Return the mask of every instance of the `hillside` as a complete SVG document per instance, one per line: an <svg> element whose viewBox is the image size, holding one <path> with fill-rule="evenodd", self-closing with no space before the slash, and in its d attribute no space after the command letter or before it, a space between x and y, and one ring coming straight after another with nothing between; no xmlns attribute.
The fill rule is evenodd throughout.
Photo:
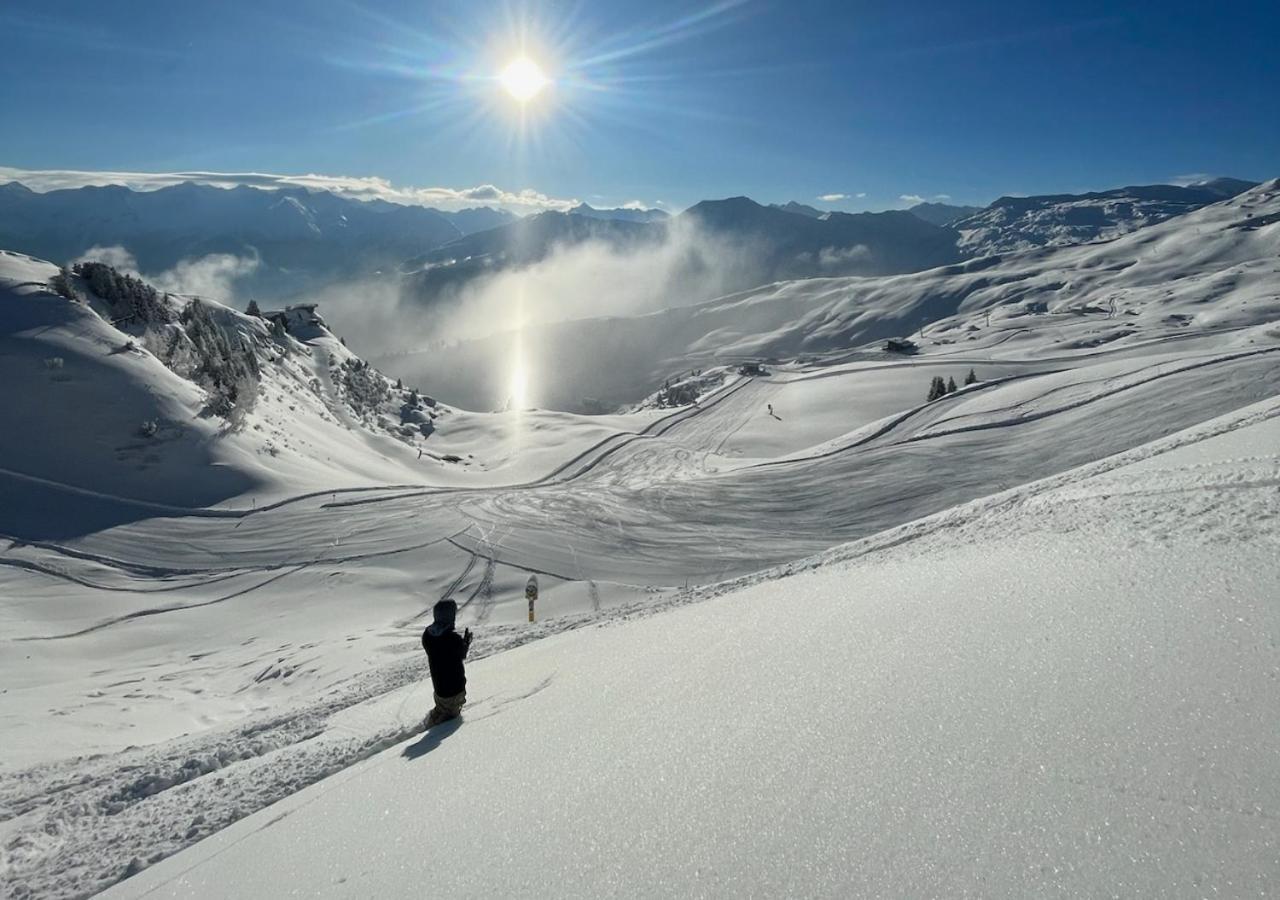
<svg viewBox="0 0 1280 900"><path fill-rule="evenodd" d="M1237 195L1257 186L1252 182L1226 178L1187 187L1164 185L1131 186L1107 191L1072 195L1048 195L1025 197L1001 197L985 209L949 223L960 235L958 243L967 256L977 257L1015 252L1043 246L1069 246L1109 240Z"/></svg>
<svg viewBox="0 0 1280 900"><path fill-rule="evenodd" d="M133 877L103 897L221 897L231 893L390 896L430 889L448 895L598 896L613 893L923 896L1087 894L1266 894L1273 885L1279 829L1267 811L1280 802L1272 762L1280 748L1276 730L1280 577L1274 483L1280 472L1280 406L1273 400L1102 462L986 499L732 586L696 606L552 637L472 665L475 700L458 723L413 736ZM381 713L409 720L429 704L429 687L413 683L380 698Z"/></svg>
<svg viewBox="0 0 1280 900"><path fill-rule="evenodd" d="M587 422L566 414L538 414L540 440L513 433L509 417L481 416L455 409L410 386L398 385L354 355L329 330L314 308L304 305L251 317L212 301L155 292L142 282L131 282L155 296L141 307L132 297L104 300L86 277L70 277L75 301L54 292L58 267L20 254L0 250L0 375L8 386L7 428L0 432L0 470L6 477L6 503L0 506L0 533L31 538L81 533L158 512L207 509L242 510L307 491L340 490L370 484L486 484L526 480L553 466L565 445L587 444L617 433L617 420L603 417ZM214 362L197 344L191 313L198 307L205 311L205 333L224 347L218 366L241 366L229 380L209 375Z"/></svg>

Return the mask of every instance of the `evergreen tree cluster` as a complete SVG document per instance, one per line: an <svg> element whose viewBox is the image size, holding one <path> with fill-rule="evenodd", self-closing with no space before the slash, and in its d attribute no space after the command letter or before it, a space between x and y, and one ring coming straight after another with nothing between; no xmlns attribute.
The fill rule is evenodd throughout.
<svg viewBox="0 0 1280 900"><path fill-rule="evenodd" d="M109 304L114 324L129 322L145 325L155 323L167 324L174 322L177 316L162 294L146 282L127 274L122 274L113 267L101 262L88 261L75 264L71 270L74 274L84 279L92 293Z"/></svg>
<svg viewBox="0 0 1280 900"><path fill-rule="evenodd" d="M933 376L927 396L927 401L931 402L944 396L957 391L958 387L953 376L945 380L940 376ZM978 382L975 371L971 368L964 381L965 386Z"/></svg>
<svg viewBox="0 0 1280 900"><path fill-rule="evenodd" d="M941 376L933 376L927 396L929 402L939 399L949 393L954 392L957 388L953 378L949 382L945 381Z"/></svg>
<svg viewBox="0 0 1280 900"><path fill-rule="evenodd" d="M71 280L71 271L64 266L50 279L49 284L53 291L68 300L77 301L80 299Z"/></svg>
<svg viewBox="0 0 1280 900"><path fill-rule="evenodd" d="M377 413L382 405L390 398L390 390L386 379L367 362L359 359L349 358L341 363L339 371L339 382L342 386L347 402L357 414L364 416ZM417 400L411 400L416 407Z"/></svg>
<svg viewBox="0 0 1280 900"><path fill-rule="evenodd" d="M256 398L260 374L258 360L251 347L242 346L238 338L234 342L215 320L208 305L196 298L183 311L181 323L189 346L184 347L187 357L188 377L206 390L210 396L209 405L212 413L227 418L234 412L247 410ZM170 361L165 363L178 370Z"/></svg>

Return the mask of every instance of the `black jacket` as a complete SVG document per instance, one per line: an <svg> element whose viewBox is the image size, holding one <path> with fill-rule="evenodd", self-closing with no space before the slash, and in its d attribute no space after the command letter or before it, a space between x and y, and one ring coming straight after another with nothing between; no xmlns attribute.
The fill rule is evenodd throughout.
<svg viewBox="0 0 1280 900"><path fill-rule="evenodd" d="M429 667L435 693L443 697L451 697L463 692L466 685L466 679L463 661L467 654L470 644L469 637L465 639L451 628L440 634L432 634L430 628L423 632L422 643L428 657Z"/></svg>

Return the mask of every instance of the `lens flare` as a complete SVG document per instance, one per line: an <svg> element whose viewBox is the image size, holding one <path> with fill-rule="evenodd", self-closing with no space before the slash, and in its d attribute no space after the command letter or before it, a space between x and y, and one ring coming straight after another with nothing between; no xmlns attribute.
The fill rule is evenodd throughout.
<svg viewBox="0 0 1280 900"><path fill-rule="evenodd" d="M527 57L520 57L507 65L499 75L499 80L503 87L519 102L526 103L538 95L550 82L539 65Z"/></svg>
<svg viewBox="0 0 1280 900"><path fill-rule="evenodd" d="M529 397L528 375L521 358L517 356L512 374L510 388L510 405L513 410L520 410L527 408Z"/></svg>

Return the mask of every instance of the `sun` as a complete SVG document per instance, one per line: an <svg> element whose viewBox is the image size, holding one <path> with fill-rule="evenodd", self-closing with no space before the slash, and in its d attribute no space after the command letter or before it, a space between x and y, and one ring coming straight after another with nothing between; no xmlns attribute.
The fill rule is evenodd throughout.
<svg viewBox="0 0 1280 900"><path fill-rule="evenodd" d="M530 101L542 91L550 82L539 65L527 57L522 56L514 60L505 67L499 75L499 79L504 88L517 100L522 103Z"/></svg>

